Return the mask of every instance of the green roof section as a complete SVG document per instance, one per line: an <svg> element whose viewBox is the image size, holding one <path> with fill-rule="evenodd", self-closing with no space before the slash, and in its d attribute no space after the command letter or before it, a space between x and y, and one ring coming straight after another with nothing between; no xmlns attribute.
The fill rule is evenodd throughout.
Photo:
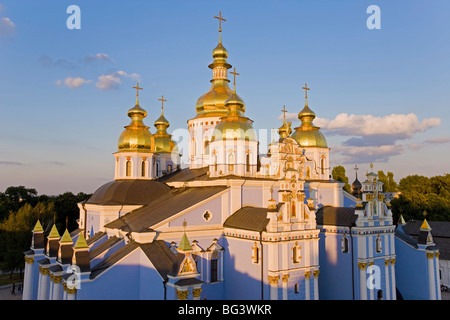
<svg viewBox="0 0 450 320"><path fill-rule="evenodd" d="M60 243L73 243L73 241L69 233L67 227L63 235L60 240Z"/></svg>
<svg viewBox="0 0 450 320"><path fill-rule="evenodd" d="M53 226L51 230L49 236L48 234L48 238L54 239L55 238L60 238L60 234L59 234L55 224L53 224Z"/></svg>
<svg viewBox="0 0 450 320"><path fill-rule="evenodd" d="M80 249L89 248L89 246L88 246L82 231L80 234L78 238L74 247L74 249Z"/></svg>
<svg viewBox="0 0 450 320"><path fill-rule="evenodd" d="M39 220L37 220L37 222L33 230L32 231L33 233L42 232L44 231L42 226Z"/></svg>
<svg viewBox="0 0 450 320"><path fill-rule="evenodd" d="M178 249L184 251L192 251L192 247L189 241L185 232L184 233L179 246Z"/></svg>

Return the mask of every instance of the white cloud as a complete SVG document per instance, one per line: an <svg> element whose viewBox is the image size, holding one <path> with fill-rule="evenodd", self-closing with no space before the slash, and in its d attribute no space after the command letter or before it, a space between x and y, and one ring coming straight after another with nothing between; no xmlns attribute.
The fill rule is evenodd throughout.
<svg viewBox="0 0 450 320"><path fill-rule="evenodd" d="M381 145L377 146L337 146L331 148L332 152L338 154L342 155L341 162L346 164L357 163L380 162L387 162L391 156L400 155L405 151L405 147L402 145Z"/></svg>
<svg viewBox="0 0 450 320"><path fill-rule="evenodd" d="M70 88L77 88L86 83L90 83L92 81L90 80L86 80L82 78L78 77L74 78L71 77L67 77L64 81L64 83L62 80L58 80L56 83L57 85L61 85L63 84Z"/></svg>
<svg viewBox="0 0 450 320"><path fill-rule="evenodd" d="M121 80L123 77L127 78L131 78L139 81L140 75L136 73L129 74L124 71L118 71L116 72L111 74L107 74L99 76L96 85L96 87L100 89L101 90L109 90L116 89L120 86L121 82Z"/></svg>
<svg viewBox="0 0 450 320"><path fill-rule="evenodd" d="M440 125L441 121L439 118L430 118L419 121L417 116L413 113L405 114L393 114L381 117L377 117L372 115L358 115L343 113L336 115L335 119L327 121L326 119L322 119L322 128L330 132L346 136L375 136L388 135L394 139L404 139L412 137L415 133L424 131L430 128L435 127Z"/></svg>
<svg viewBox="0 0 450 320"><path fill-rule="evenodd" d="M1 17L0 20L0 36L5 36L12 35L16 30L15 24L8 18L6 17Z"/></svg>
<svg viewBox="0 0 450 320"><path fill-rule="evenodd" d="M110 58L107 54L102 53L98 53L95 55L91 55L89 54L85 56L85 61L89 63L91 62L100 61L115 62L114 60Z"/></svg>

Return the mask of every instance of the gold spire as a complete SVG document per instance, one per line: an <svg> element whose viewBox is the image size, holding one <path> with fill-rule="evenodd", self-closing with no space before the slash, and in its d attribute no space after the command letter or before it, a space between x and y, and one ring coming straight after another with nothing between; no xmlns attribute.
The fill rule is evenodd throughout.
<svg viewBox="0 0 450 320"><path fill-rule="evenodd" d="M286 112L285 106L286 105L284 105L282 110L281 110L283 113L283 125L287 124L286 123L286 122L285 119L286 121L285 115L287 111Z"/></svg>
<svg viewBox="0 0 450 320"><path fill-rule="evenodd" d="M49 235L48 234L48 238L52 239L56 238L60 238L60 236L55 224L53 224L52 228Z"/></svg>
<svg viewBox="0 0 450 320"><path fill-rule="evenodd" d="M41 224L39 220L37 220L37 222L33 230L32 231L33 233L42 232L44 231Z"/></svg>
<svg viewBox="0 0 450 320"><path fill-rule="evenodd" d="M143 90L143 88L141 87L139 87L139 83L138 81L137 86L133 87L134 88L137 90L136 101L136 105L139 105L139 97L138 99L139 95L139 90Z"/></svg>
<svg viewBox="0 0 450 320"><path fill-rule="evenodd" d="M83 232L80 232L80 234L78 238L76 243L75 244L74 249L80 249L89 248L85 239Z"/></svg>
<svg viewBox="0 0 450 320"><path fill-rule="evenodd" d="M233 68L234 71L230 72L230 74L233 74L233 91L235 94L236 90L236 75L241 75L238 73L236 73L236 68Z"/></svg>
<svg viewBox="0 0 450 320"><path fill-rule="evenodd" d="M66 228L64 233L60 240L60 243L73 243L73 241L69 233L67 228Z"/></svg>
<svg viewBox="0 0 450 320"><path fill-rule="evenodd" d="M420 228L420 229L425 230L431 230L431 228L426 219L427 213L427 212L425 209L423 213L424 217L424 220Z"/></svg>
<svg viewBox="0 0 450 320"><path fill-rule="evenodd" d="M286 110L285 105L284 105L282 110L281 110L283 113L283 124L278 130L278 132L281 140L282 139L287 138L292 132L291 126L291 122L286 123L286 119L285 115L287 111Z"/></svg>

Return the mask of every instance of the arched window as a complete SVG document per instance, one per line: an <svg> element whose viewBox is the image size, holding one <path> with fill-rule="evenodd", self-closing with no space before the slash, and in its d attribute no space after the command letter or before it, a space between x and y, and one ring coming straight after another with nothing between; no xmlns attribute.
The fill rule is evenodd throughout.
<svg viewBox="0 0 450 320"><path fill-rule="evenodd" d="M292 202L291 205L291 217L294 217L295 219L296 215L296 207L295 202Z"/></svg>
<svg viewBox="0 0 450 320"><path fill-rule="evenodd" d="M324 173L325 169L325 160L323 156L321 159L321 174L324 174L325 172Z"/></svg>
<svg viewBox="0 0 450 320"><path fill-rule="evenodd" d="M217 171L218 167L217 160L217 155L214 150L214 157L213 155L214 159L214 171Z"/></svg>
<svg viewBox="0 0 450 320"><path fill-rule="evenodd" d="M307 166L306 169L306 179L311 179L311 170L309 166Z"/></svg>
<svg viewBox="0 0 450 320"><path fill-rule="evenodd" d="M204 145L204 154L210 155L209 154L209 143L211 143L207 140L205 140Z"/></svg>
<svg viewBox="0 0 450 320"><path fill-rule="evenodd" d="M131 162L132 161L128 160L126 162L126 175L127 177L131 176Z"/></svg>
<svg viewBox="0 0 450 320"><path fill-rule="evenodd" d="M249 172L250 172L250 155L251 154L247 153L246 158L246 171Z"/></svg>
<svg viewBox="0 0 450 320"><path fill-rule="evenodd" d="M341 246L342 252L346 253L350 252L349 251L348 239L346 235L345 234L341 240Z"/></svg>
<svg viewBox="0 0 450 320"><path fill-rule="evenodd" d="M230 153L228 156L228 171L234 171L234 157L233 153Z"/></svg>
<svg viewBox="0 0 450 320"><path fill-rule="evenodd" d="M144 173L146 172L145 161L142 161L141 164L141 177L145 177L146 174Z"/></svg>

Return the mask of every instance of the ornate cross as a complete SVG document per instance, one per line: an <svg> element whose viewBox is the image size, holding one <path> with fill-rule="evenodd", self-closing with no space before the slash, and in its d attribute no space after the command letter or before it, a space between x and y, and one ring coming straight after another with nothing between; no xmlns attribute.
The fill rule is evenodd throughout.
<svg viewBox="0 0 450 320"><path fill-rule="evenodd" d="M285 123L285 115L287 111L285 109L285 105L284 105L282 110L281 110L283 113L283 123Z"/></svg>
<svg viewBox="0 0 450 320"><path fill-rule="evenodd" d="M311 89L309 87L308 89L306 82L304 87L301 88L305 90L305 98L307 98L307 91Z"/></svg>
<svg viewBox="0 0 450 320"><path fill-rule="evenodd" d="M221 27L221 23L222 21L226 21L226 19L222 18L221 13L221 11L219 11L219 15L218 17L216 16L213 17L219 20L219 32L223 31L222 30Z"/></svg>
<svg viewBox="0 0 450 320"><path fill-rule="evenodd" d="M164 99L163 96L163 94L161 98L162 99L157 99L162 102L161 112L161 116L163 113L163 107L164 101L168 101Z"/></svg>
<svg viewBox="0 0 450 320"><path fill-rule="evenodd" d="M137 91L137 96L139 96L139 90L143 90L143 88L139 87L139 83L136 84L138 85L132 88L135 88Z"/></svg>
<svg viewBox="0 0 450 320"><path fill-rule="evenodd" d="M232 74L233 74L234 78L233 81L234 89L235 91L235 87L236 81L235 81L236 79L236 75L241 75L238 73L236 73L236 68L232 68L235 70L229 73Z"/></svg>

